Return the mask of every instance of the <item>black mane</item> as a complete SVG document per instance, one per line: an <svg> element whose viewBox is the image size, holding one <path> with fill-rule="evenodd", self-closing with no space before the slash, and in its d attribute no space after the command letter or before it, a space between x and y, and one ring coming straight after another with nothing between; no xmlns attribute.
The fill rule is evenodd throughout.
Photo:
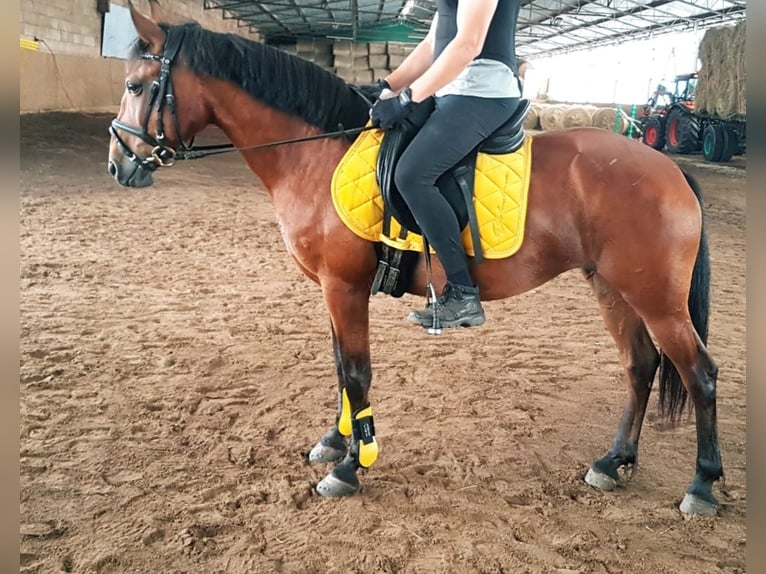
<svg viewBox="0 0 766 574"><path fill-rule="evenodd" d="M345 81L315 64L272 47L232 34L217 33L203 28L196 21L179 25L159 24L167 32L173 29L185 28L185 36L177 58L195 72L232 82L268 106L299 117L308 123L328 132L339 130L339 124L346 128L362 127L369 118L367 105L349 86ZM146 47L139 43L134 46L132 57L138 56Z"/></svg>

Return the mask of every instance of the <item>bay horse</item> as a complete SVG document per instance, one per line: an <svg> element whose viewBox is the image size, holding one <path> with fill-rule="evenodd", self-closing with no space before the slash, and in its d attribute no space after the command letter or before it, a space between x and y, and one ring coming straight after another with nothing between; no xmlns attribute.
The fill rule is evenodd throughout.
<svg viewBox="0 0 766 574"><path fill-rule="evenodd" d="M308 61L238 35L214 33L194 23L159 24L153 1L151 18L130 7L138 37L127 67L126 87L118 115L111 127L108 171L123 187L151 186L154 172L191 148L184 143L210 124L220 127L265 186L275 209L285 246L301 271L321 288L331 324L331 336L338 379L338 409L334 423L311 451L310 461L337 463L316 488L322 496L345 496L359 490L358 469L372 465L377 455L369 392L372 380L368 316L371 285L378 264L374 244L355 235L341 221L331 201L330 184L334 169L350 145L347 140L322 136L342 126L355 129L367 124L369 106L345 81ZM624 366L628 393L615 438L606 454L591 464L585 481L599 489L611 490L621 482L620 470L636 468L640 433L655 375L659 369L660 416L674 422L691 402L695 412L697 435L696 473L679 508L683 513L714 515L718 507L712 485L724 476L717 435L716 394L717 366L706 348L709 307L709 259L699 186L670 159L649 147L609 131L593 128L577 128L534 135L525 236L521 249L509 258L472 262L471 271L485 301L511 297L540 286L565 271L579 268L592 288ZM426 269L421 253L408 293L426 295ZM440 288L446 279L438 261L434 261L434 285ZM268 145L296 139L308 139L297 145Z"/></svg>

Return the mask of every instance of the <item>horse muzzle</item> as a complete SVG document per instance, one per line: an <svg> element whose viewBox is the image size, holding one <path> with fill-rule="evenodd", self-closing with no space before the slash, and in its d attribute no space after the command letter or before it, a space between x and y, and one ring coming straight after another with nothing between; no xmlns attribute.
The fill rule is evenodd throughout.
<svg viewBox="0 0 766 574"><path fill-rule="evenodd" d="M171 167L175 162L176 154L174 149L160 141L164 141L164 135L153 137L144 128L140 129L124 123L115 118L109 127L109 132L112 140L108 165L108 171L121 185L131 187L145 187L154 183L152 174L158 167ZM151 148L150 155L140 156L140 150L132 148L119 134L118 129L143 141L144 148L148 144Z"/></svg>
<svg viewBox="0 0 766 574"><path fill-rule="evenodd" d="M154 182L153 175L153 170L147 168L142 164L137 162L133 162L123 156L123 158L117 159L109 158L107 169L109 174L123 187L133 187L138 188L151 186Z"/></svg>

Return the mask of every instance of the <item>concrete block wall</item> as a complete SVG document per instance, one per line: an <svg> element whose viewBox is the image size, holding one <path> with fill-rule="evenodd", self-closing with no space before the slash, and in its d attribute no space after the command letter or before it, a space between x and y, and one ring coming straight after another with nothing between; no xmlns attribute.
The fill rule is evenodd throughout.
<svg viewBox="0 0 766 574"><path fill-rule="evenodd" d="M26 0L20 4L20 33L23 38L38 38L45 41L55 54L74 54L100 56L102 16L96 9L96 0ZM220 10L204 10L202 1L196 0L163 0L162 5L170 20L175 22L192 19L197 21L204 27L221 32L233 32L257 40L257 35L249 34L247 27L238 27L235 20L223 20ZM135 0L134 5L145 14L149 15L149 5L147 0ZM126 0L115 0L112 5L127 6ZM44 44L41 49L46 50Z"/></svg>
<svg viewBox="0 0 766 574"><path fill-rule="evenodd" d="M95 0L28 0L20 4L20 31L22 38L38 38L45 42L41 47L44 52L48 47L55 53L68 54L99 55L100 49L101 15L97 12Z"/></svg>
<svg viewBox="0 0 766 574"><path fill-rule="evenodd" d="M20 90L20 109L21 113L53 110L86 111L117 111L123 91L124 61L101 57L102 15L98 12L96 0L26 0L20 4L20 33L22 39L37 39L41 41L38 53L21 49ZM398 66L413 48L413 44L378 43L370 44L336 40L300 40L288 50L335 73L347 81L359 84L370 83L385 76ZM257 40L257 34L250 33L248 28L238 26L236 20L223 20L221 10L204 10L202 0L160 0L168 21L175 22L192 19L211 30L234 33ZM135 4L144 14L149 14L149 0L135 0ZM112 5L127 6L127 0L113 0Z"/></svg>
<svg viewBox="0 0 766 574"><path fill-rule="evenodd" d="M101 57L101 38L102 16L96 9L96 0L25 0L20 5L20 34L22 39L40 39L39 52L21 50L20 73L20 112L33 112L51 110L116 111L123 91L124 61ZM220 10L204 10L202 0L163 0L162 5L171 23L192 19L209 29L221 32L231 32L258 40L257 35L249 33L247 27L238 27L235 20L223 20ZM149 14L148 0L135 0L134 4L145 14ZM126 0L115 0L112 5L127 6Z"/></svg>

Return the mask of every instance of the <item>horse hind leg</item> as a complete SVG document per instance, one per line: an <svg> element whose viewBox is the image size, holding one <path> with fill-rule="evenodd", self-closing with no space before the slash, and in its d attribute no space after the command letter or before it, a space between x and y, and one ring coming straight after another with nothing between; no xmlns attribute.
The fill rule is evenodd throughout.
<svg viewBox="0 0 766 574"><path fill-rule="evenodd" d="M647 319L647 323L664 354L659 377L663 383L660 388L660 404L666 406L662 414L672 421L679 415L684 406L686 393L690 397L695 411L697 441L696 474L680 506L680 510L685 513L712 516L717 513L718 503L712 492L713 484L724 476L717 433L716 389L718 368L693 326L686 311Z"/></svg>
<svg viewBox="0 0 766 574"><path fill-rule="evenodd" d="M622 295L597 273L586 276L598 301L603 318L610 333L615 341L625 370L628 394L616 435L608 452L592 464L585 478L586 483L603 490L612 490L618 485L620 478L618 471L622 468L636 469L638 460L638 443L652 385L661 358L642 320L631 306L623 299Z"/></svg>

